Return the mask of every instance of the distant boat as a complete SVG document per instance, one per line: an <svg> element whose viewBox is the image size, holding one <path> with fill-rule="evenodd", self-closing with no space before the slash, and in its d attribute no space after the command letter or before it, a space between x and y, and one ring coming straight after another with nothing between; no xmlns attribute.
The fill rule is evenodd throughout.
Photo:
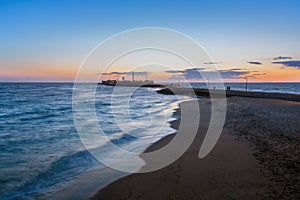
<svg viewBox="0 0 300 200"><path fill-rule="evenodd" d="M116 80L102 80L102 83L103 85L114 86L116 85L118 81Z"/></svg>
<svg viewBox="0 0 300 200"><path fill-rule="evenodd" d="M114 80L116 79L110 80L101 80L103 81L99 84L110 86L119 86L136 87L164 87L163 85L159 84L155 84L153 80L136 81L134 78L134 72L132 72L132 81L126 80L125 81L125 77L122 77L122 81Z"/></svg>

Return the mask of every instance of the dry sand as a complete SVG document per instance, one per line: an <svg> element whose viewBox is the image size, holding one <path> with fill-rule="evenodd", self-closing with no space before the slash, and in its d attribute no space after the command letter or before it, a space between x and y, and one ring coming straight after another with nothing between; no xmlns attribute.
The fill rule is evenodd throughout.
<svg viewBox="0 0 300 200"><path fill-rule="evenodd" d="M201 117L200 124L196 139L187 151L177 161L162 169L154 172L139 174L133 174L116 181L99 191L92 199L116 200L120 199L147 199L151 200L168 199L244 199L300 199L299 178L299 157L300 103L276 100L233 97L228 99L228 108L226 121L221 137L212 152L203 159L198 159L198 151L206 132L210 117L209 108L210 102L201 100ZM160 148L166 144L172 139L173 135L169 135L151 146L147 151L152 151ZM188 105L184 107L190 107L190 115L194 114L192 108L196 102L192 101L182 103ZM180 120L171 123L174 128L178 127ZM176 114L181 114L179 109Z"/></svg>

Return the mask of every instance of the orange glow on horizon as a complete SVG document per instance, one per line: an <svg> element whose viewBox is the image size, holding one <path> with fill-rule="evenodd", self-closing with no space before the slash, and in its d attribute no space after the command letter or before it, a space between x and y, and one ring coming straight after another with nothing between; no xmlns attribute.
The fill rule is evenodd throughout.
<svg viewBox="0 0 300 200"><path fill-rule="evenodd" d="M5 70L0 68L0 78L8 78L16 80L20 79L41 80L58 81L56 80L65 81L74 81L76 77L77 73L79 69L79 65L71 64L60 65L54 64L56 65L28 64L21 65L11 65ZM270 65L250 70L249 69L250 73L244 76L249 76L249 82L300 82L300 70L296 68L289 67L283 68L279 65ZM110 76L106 75L98 75L96 69L91 69L81 72L81 77L87 80L95 80L100 78L105 79L121 79L123 75L114 75ZM148 76L136 76L136 80L142 80L149 79L147 80L166 81L170 81L170 74L163 72L158 72L150 72ZM242 77L238 79L224 79L223 82L243 82L244 78ZM130 76L126 74L126 79L131 80Z"/></svg>

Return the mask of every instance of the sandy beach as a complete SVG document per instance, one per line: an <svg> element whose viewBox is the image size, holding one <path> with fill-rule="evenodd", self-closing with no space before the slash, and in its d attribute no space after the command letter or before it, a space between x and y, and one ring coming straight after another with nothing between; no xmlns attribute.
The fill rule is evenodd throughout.
<svg viewBox="0 0 300 200"><path fill-rule="evenodd" d="M178 200L300 200L300 10L300 0L244 0L134 1L90 1L69 0L17 1L1 0L0 5L1 24L0 67L0 200Z"/></svg>
<svg viewBox="0 0 300 200"><path fill-rule="evenodd" d="M198 153L208 126L210 117L210 102L206 100L200 100L201 117L196 138L190 147L177 161L166 167L155 172L129 175L114 182L97 192L91 199L152 199L244 199L300 199L300 165L299 161L300 155L299 143L300 117L300 103L288 101L238 97L232 97L227 99L228 106L226 122L221 136L216 145L209 155L202 159L198 159ZM153 151L162 147L170 141L174 135L170 135L148 147L147 152ZM192 108L197 104L196 100L181 103L180 107L184 107L189 110L191 117L195 114ZM180 119L171 123L172 128L178 129ZM176 110L175 115L180 115L180 110ZM189 132L188 128L182 131Z"/></svg>

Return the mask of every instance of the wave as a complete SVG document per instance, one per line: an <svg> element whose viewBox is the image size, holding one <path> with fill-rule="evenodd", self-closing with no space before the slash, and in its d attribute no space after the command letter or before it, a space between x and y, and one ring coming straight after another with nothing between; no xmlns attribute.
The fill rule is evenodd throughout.
<svg viewBox="0 0 300 200"><path fill-rule="evenodd" d="M88 149L83 151L80 151L72 155L63 156L58 160L51 164L51 166L45 171L39 174L31 180L23 185L22 187L18 188L13 191L6 191L6 194L0 198L5 199L11 199L30 198L36 194L40 194L49 190L58 190L61 184L65 184L69 181L75 176L87 171L91 167L100 163L89 153Z"/></svg>
<svg viewBox="0 0 300 200"><path fill-rule="evenodd" d="M98 161L90 154L89 150L84 150L78 152L74 154L63 156L59 159L51 164L48 169L40 173L35 177L31 180L26 183L22 186L18 188L13 191L7 191L2 195L1 199L30 199L37 194L41 194L45 193L54 192L60 189L62 185L67 185L69 181L71 181L73 177L88 171L97 165L97 169L105 168L105 166ZM112 143L119 146L127 145L131 142L135 141L139 138L124 134L123 136L111 140ZM104 144L104 146L98 148L102 150L104 155L105 154L111 153L111 149L106 148Z"/></svg>

